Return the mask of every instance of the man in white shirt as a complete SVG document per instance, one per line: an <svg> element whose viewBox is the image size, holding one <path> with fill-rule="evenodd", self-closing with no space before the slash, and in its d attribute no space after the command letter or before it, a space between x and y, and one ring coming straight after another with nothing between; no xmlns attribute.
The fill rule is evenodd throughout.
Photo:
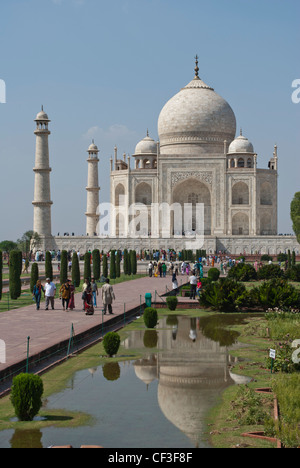
<svg viewBox="0 0 300 468"><path fill-rule="evenodd" d="M47 278L46 281L45 288L46 308L45 310L48 310L50 302L52 310L54 310L54 300L56 292L56 285L52 282L51 282L50 278Z"/></svg>
<svg viewBox="0 0 300 468"><path fill-rule="evenodd" d="M195 299L196 297L196 296L197 278L194 273L194 271L193 270L192 274L189 279L190 281L190 299Z"/></svg>

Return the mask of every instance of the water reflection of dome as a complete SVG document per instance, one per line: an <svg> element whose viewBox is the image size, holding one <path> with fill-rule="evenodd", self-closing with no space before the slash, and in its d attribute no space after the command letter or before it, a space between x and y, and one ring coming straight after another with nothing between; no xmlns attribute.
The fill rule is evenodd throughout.
<svg viewBox="0 0 300 468"><path fill-rule="evenodd" d="M156 379L157 379L157 362L156 358L153 354L149 359L142 359L135 361L134 366L136 376L148 386L148 385Z"/></svg>

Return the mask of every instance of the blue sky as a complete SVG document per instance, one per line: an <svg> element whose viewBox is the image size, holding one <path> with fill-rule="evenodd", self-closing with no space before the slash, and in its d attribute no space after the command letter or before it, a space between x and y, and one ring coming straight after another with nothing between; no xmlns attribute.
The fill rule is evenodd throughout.
<svg viewBox="0 0 300 468"><path fill-rule="evenodd" d="M100 195L102 203L109 201L109 161L116 143L120 154L133 154L136 145L146 134L147 128L152 138L157 139L157 119L164 104L194 77L194 55L199 54L199 76L229 102L235 113L238 126L253 144L258 156L258 167L266 168L273 151L274 144L278 144L279 164L279 232L292 233L289 211L290 202L295 192L300 190L299 126L300 105L291 101L293 79L300 79L299 45L300 41L299 18L300 0L109 0L0 0L0 78L6 82L6 104L0 104L0 189L1 211L0 240L8 239L15 240L27 230L32 229L35 141L33 120L43 104L51 120L50 153L51 164L52 224L53 234L71 232L80 235L85 233L86 188L87 174L86 151L93 137L100 150Z"/></svg>

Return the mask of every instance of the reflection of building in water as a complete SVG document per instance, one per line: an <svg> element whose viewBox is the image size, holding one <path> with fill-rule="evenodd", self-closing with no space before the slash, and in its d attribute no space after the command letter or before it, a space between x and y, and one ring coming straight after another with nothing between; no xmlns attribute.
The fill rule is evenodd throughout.
<svg viewBox="0 0 300 468"><path fill-rule="evenodd" d="M218 342L213 341L202 334L197 321L186 317L179 317L176 336L172 331L172 326L165 330L165 323L158 331L158 340L157 349L161 350L156 355L149 353L149 357L139 360L135 364L136 376L148 386L156 379L158 380L158 402L161 410L167 419L189 437L196 447L200 444L204 430L204 419L210 409L223 389L235 383L235 376L230 374L229 369L230 358L228 354L228 348L220 346ZM125 342L125 347L143 347L143 330L132 332Z"/></svg>

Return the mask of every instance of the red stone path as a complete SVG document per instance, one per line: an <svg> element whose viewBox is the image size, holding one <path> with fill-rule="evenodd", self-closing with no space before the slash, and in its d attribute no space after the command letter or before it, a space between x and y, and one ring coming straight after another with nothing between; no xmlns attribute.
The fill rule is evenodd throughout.
<svg viewBox="0 0 300 468"><path fill-rule="evenodd" d="M61 301L55 300L55 310L44 311L45 303L41 303L41 309L37 311L34 304L23 308L0 313L0 338L5 344L6 363L0 363L0 372L11 366L26 359L27 353L27 339L29 335L30 357L52 346L69 339L73 323L76 335L102 324L102 299L99 291L98 305L93 316L86 316L82 309L81 294L76 294L75 299L76 310L70 311L63 311ZM145 303L145 293L151 293L154 301L156 290L158 295L166 294L166 286L170 291L172 287L171 276L164 278L142 278L121 283L113 286L116 298L113 307L114 316L108 315L103 316L105 323L117 315L124 316L124 303L126 312L140 305L140 300ZM179 278L179 285L187 282L187 277Z"/></svg>

